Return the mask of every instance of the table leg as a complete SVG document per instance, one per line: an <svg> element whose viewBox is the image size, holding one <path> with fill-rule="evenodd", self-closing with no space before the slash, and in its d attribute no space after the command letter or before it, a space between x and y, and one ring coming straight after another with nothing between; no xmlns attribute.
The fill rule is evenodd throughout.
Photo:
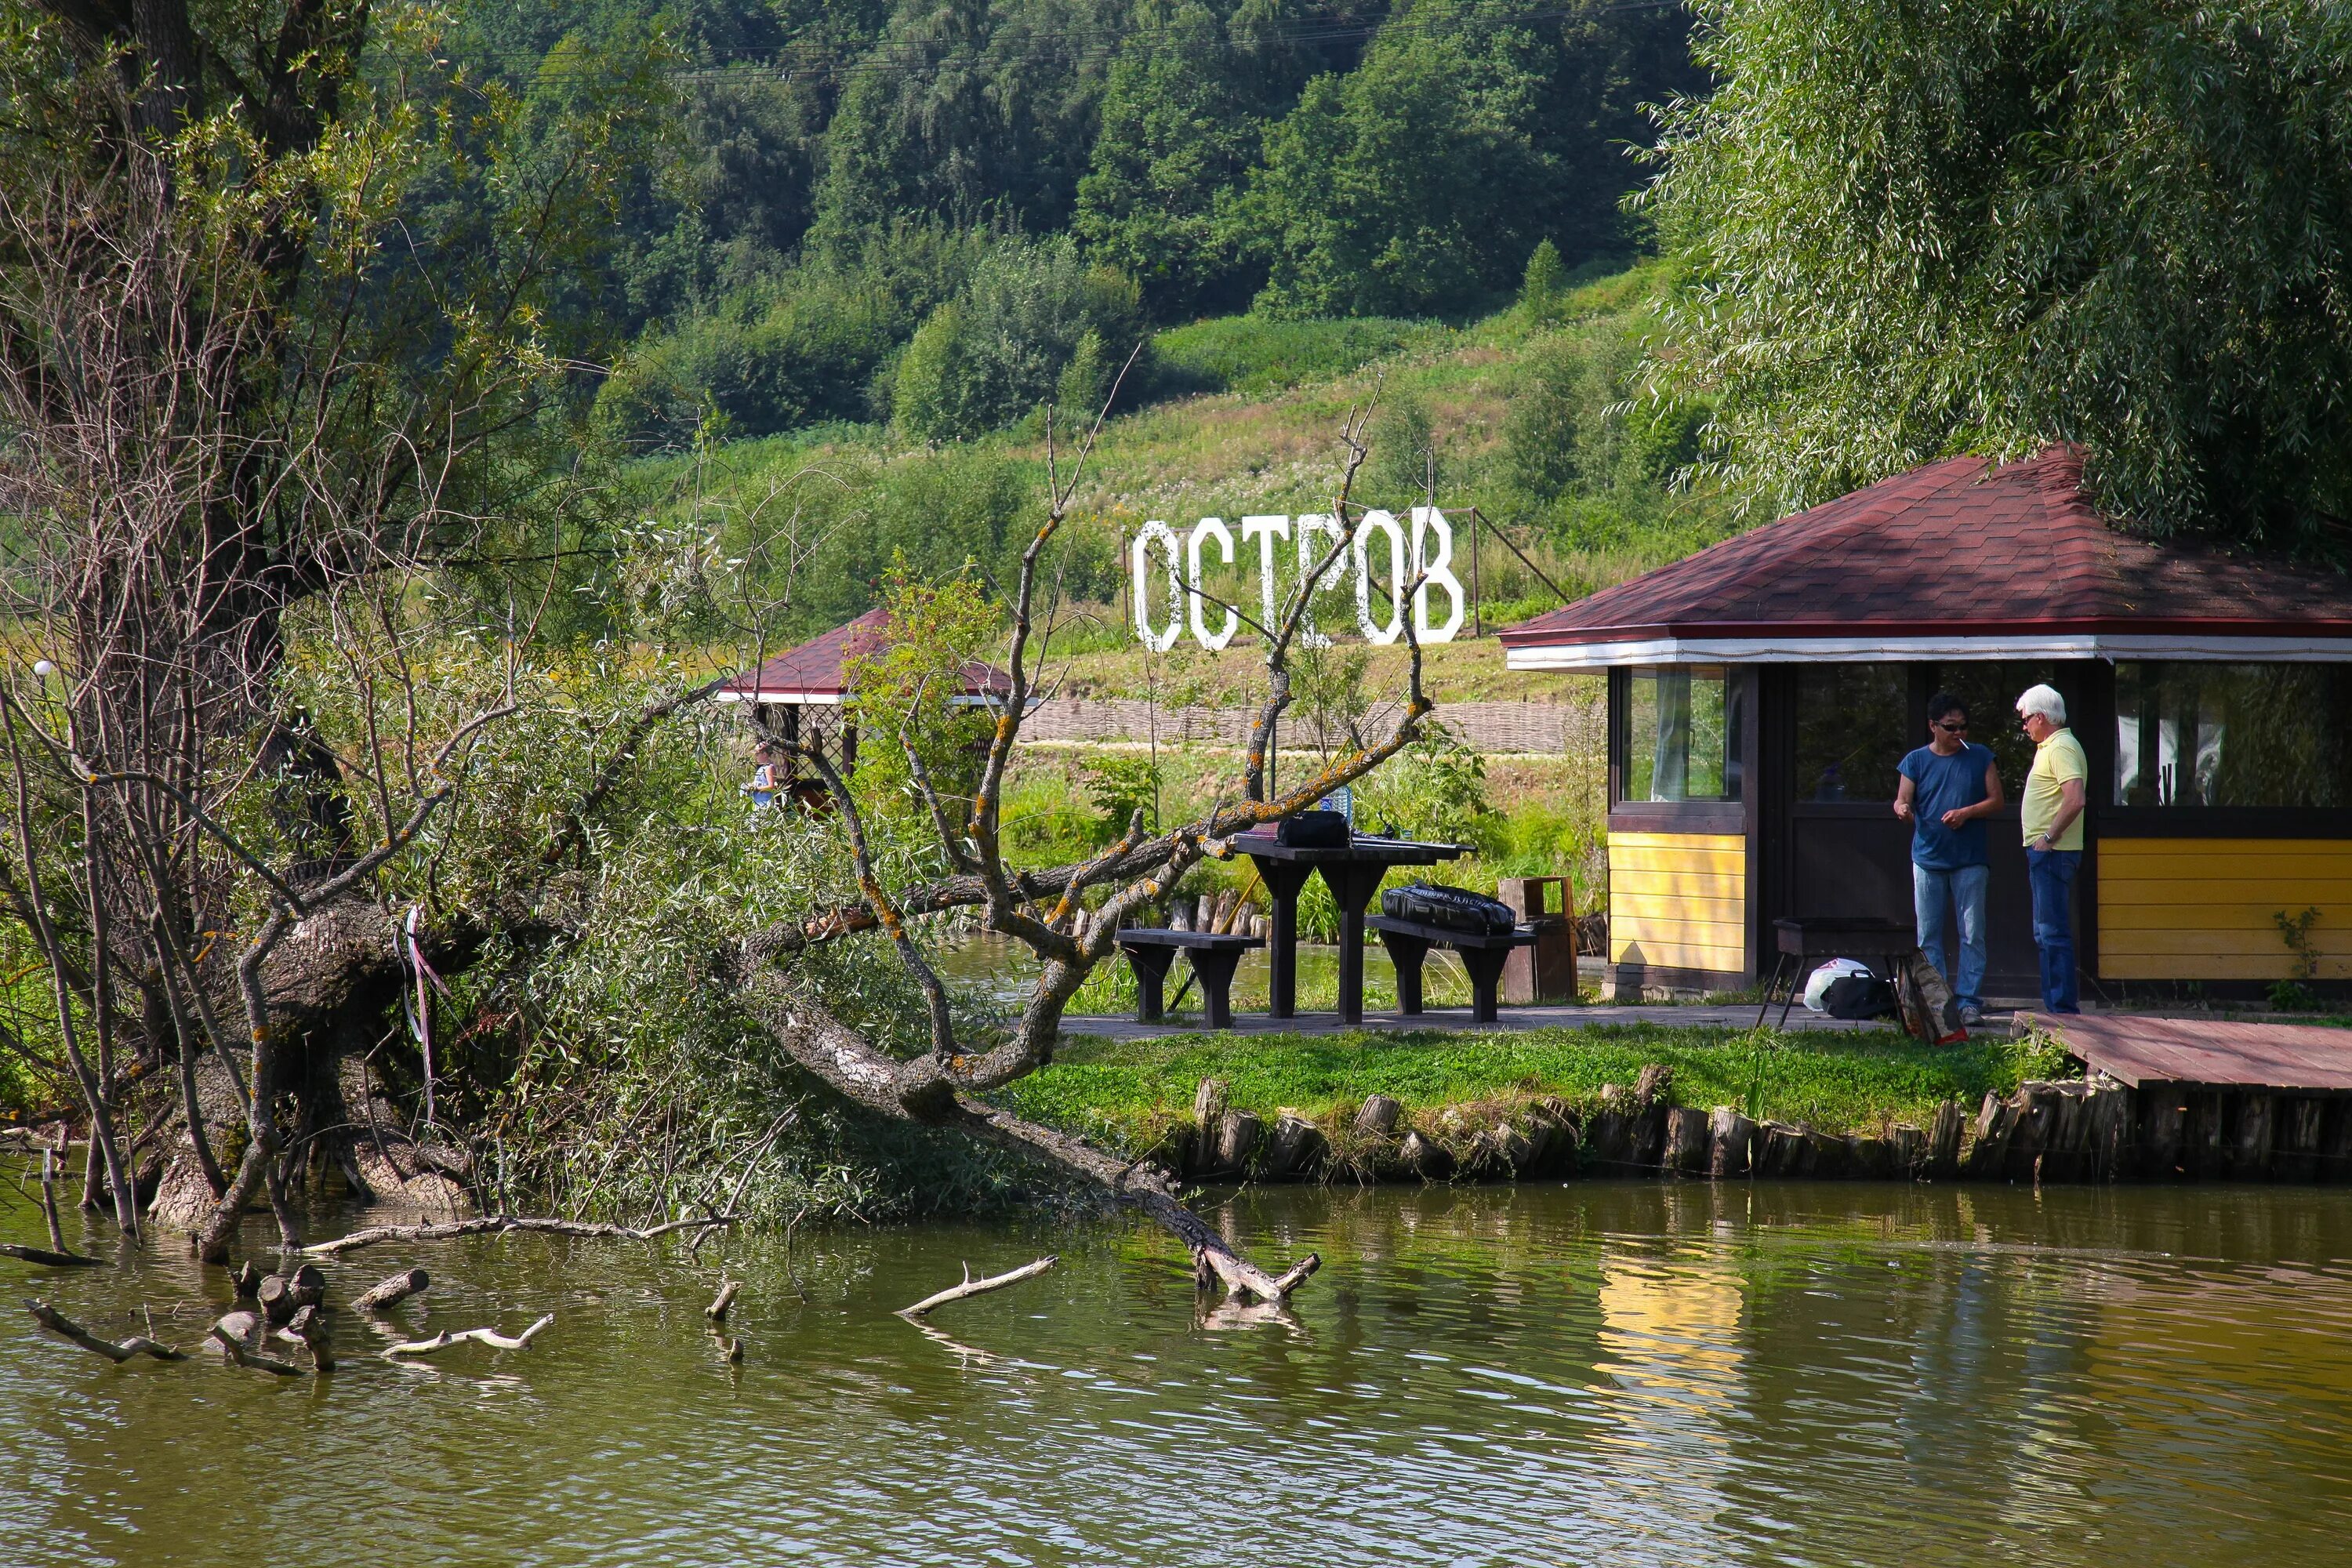
<svg viewBox="0 0 2352 1568"><path fill-rule="evenodd" d="M1507 948L1481 949L1464 947L1457 950L1473 986L1473 1020L1478 1023L1496 1023L1498 1018L1498 986L1503 969L1512 950Z"/></svg>
<svg viewBox="0 0 2352 1568"><path fill-rule="evenodd" d="M1241 954L1240 951L1192 950L1190 955L1192 969L1202 988L1206 1027L1213 1030L1232 1029L1234 1022L1230 1000L1230 989Z"/></svg>
<svg viewBox="0 0 2352 1568"><path fill-rule="evenodd" d="M1166 949L1139 947L1125 950L1137 981L1138 992L1137 1019L1139 1023L1155 1024L1162 1021L1164 1014L1164 981L1174 954Z"/></svg>
<svg viewBox="0 0 2352 1568"><path fill-rule="evenodd" d="M1363 973L1364 914L1370 896L1384 879L1388 868L1384 864L1328 864L1320 868L1341 915L1339 970L1339 1013L1343 1023L1360 1024L1363 1018Z"/></svg>
<svg viewBox="0 0 2352 1568"><path fill-rule="evenodd" d="M1296 1016L1297 955L1297 898L1311 870L1294 862L1253 858L1272 901L1272 927L1268 948L1269 970L1269 1016L1276 1019L1287 1019Z"/></svg>
<svg viewBox="0 0 2352 1568"><path fill-rule="evenodd" d="M1423 1012L1423 964L1430 944L1426 940L1383 930L1380 936L1390 955L1394 968L1400 1015L1417 1016Z"/></svg>

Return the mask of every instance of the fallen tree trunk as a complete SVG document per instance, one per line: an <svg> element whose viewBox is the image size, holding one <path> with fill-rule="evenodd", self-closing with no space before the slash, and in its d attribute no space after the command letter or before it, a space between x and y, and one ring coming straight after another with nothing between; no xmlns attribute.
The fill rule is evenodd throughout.
<svg viewBox="0 0 2352 1568"><path fill-rule="evenodd" d="M1280 1303L1320 1268L1319 1255L1310 1253L1281 1275L1272 1275L1240 1256L1216 1231L1175 1199L1168 1177L1155 1167L1126 1163L1080 1140L981 1102L961 1099L958 1104L971 1128L1003 1144L1042 1157L1103 1187L1117 1201L1134 1206L1181 1240L1192 1254L1196 1275L1204 1286L1211 1278L1223 1284L1229 1295Z"/></svg>
<svg viewBox="0 0 2352 1568"><path fill-rule="evenodd" d="M517 1336L509 1338L486 1327L459 1331L446 1331L428 1340L399 1342L386 1348L382 1353L386 1358L430 1355L462 1342L476 1342L501 1351L520 1351L527 1348L531 1340L554 1322L554 1314L549 1313L541 1318Z"/></svg>
<svg viewBox="0 0 2352 1568"><path fill-rule="evenodd" d="M738 1223L739 1215L728 1215L675 1221L640 1229L604 1223L573 1221L547 1217L493 1215L442 1223L371 1227L351 1233L343 1237L301 1248L306 1255L334 1256L389 1241L420 1242L517 1232L549 1234L583 1238L646 1240L684 1230L723 1226Z"/></svg>
<svg viewBox="0 0 2352 1568"><path fill-rule="evenodd" d="M1057 1256L1050 1255L1003 1274L974 1280L966 1264L963 1281L898 1310L898 1315L911 1321L919 1319L936 1308L961 1300L1007 1287L1046 1272L1057 1264Z"/></svg>
<svg viewBox="0 0 2352 1568"><path fill-rule="evenodd" d="M135 1335L120 1342L109 1341L92 1333L41 1300L28 1300L23 1304L40 1325L78 1345L119 1363L142 1353L162 1361L184 1360L184 1353L144 1336Z"/></svg>
<svg viewBox="0 0 2352 1568"><path fill-rule="evenodd" d="M714 1300L705 1310L707 1318L715 1324L723 1322L740 1289L740 1282L722 1279L722 1284Z"/></svg>

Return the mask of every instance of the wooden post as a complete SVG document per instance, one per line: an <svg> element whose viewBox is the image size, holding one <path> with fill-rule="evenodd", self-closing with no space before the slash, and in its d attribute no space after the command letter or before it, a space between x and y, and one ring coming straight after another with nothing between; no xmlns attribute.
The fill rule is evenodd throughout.
<svg viewBox="0 0 2352 1568"><path fill-rule="evenodd" d="M1965 1130L1965 1117L1957 1100L1948 1100L1939 1106L1929 1133L1924 1173L1929 1180L1952 1180L1958 1174L1961 1144Z"/></svg>
<svg viewBox="0 0 2352 1568"><path fill-rule="evenodd" d="M2280 1121L2278 1148L2273 1165L2275 1176L2282 1181L2310 1183L2318 1179L2326 1101L2315 1096L2299 1096L2287 1100Z"/></svg>
<svg viewBox="0 0 2352 1568"><path fill-rule="evenodd" d="M1708 1173L1717 1179L1752 1174L1754 1150L1758 1130L1755 1122L1728 1106L1715 1106L1709 1119L1710 1142Z"/></svg>

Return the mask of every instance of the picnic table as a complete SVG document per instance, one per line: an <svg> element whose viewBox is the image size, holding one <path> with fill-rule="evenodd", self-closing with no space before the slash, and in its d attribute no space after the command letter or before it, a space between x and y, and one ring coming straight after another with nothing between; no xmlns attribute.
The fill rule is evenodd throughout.
<svg viewBox="0 0 2352 1568"><path fill-rule="evenodd" d="M1360 1023L1363 1017L1363 961L1366 906L1391 868L1402 865L1425 866L1462 857L1465 846L1357 835L1345 846L1311 847L1283 845L1270 829L1237 835L1234 847L1251 858L1274 902L1270 944L1270 1016L1287 1019L1296 1016L1297 899L1310 875L1320 871L1340 910L1339 1012L1343 1022Z"/></svg>

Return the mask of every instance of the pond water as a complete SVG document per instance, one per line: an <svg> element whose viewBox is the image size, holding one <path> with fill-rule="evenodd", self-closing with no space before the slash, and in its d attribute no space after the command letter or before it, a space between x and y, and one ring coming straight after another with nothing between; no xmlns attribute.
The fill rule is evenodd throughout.
<svg viewBox="0 0 2352 1568"><path fill-rule="evenodd" d="M1570 1186L1244 1193L1223 1210L1234 1236L1266 1260L1319 1248L1328 1261L1283 1321L1199 1311L1179 1249L1155 1233L1108 1221L1065 1228L934 1226L705 1247L511 1238L367 1250L326 1265L338 1302L400 1265L428 1267L434 1289L395 1318L405 1331L557 1321L526 1352L466 1346L418 1365L378 1360L376 1332L341 1315L341 1371L283 1382L206 1359L116 1367L41 1334L16 1302L38 1291L97 1328L132 1332L141 1303L184 1346L228 1300L224 1279L170 1256L61 1276L0 1258L0 1558L13 1563L2218 1563L2343 1561L2352 1498L2352 1193L2284 1189L2061 1190L1580 1183ZM1041 1279L941 1309L929 1335L891 1312L972 1269L993 1272L1052 1250L1063 1263ZM734 1313L747 1359L730 1369L700 1318L722 1266L748 1283ZM8 1182L0 1234L37 1241L40 1223Z"/></svg>

